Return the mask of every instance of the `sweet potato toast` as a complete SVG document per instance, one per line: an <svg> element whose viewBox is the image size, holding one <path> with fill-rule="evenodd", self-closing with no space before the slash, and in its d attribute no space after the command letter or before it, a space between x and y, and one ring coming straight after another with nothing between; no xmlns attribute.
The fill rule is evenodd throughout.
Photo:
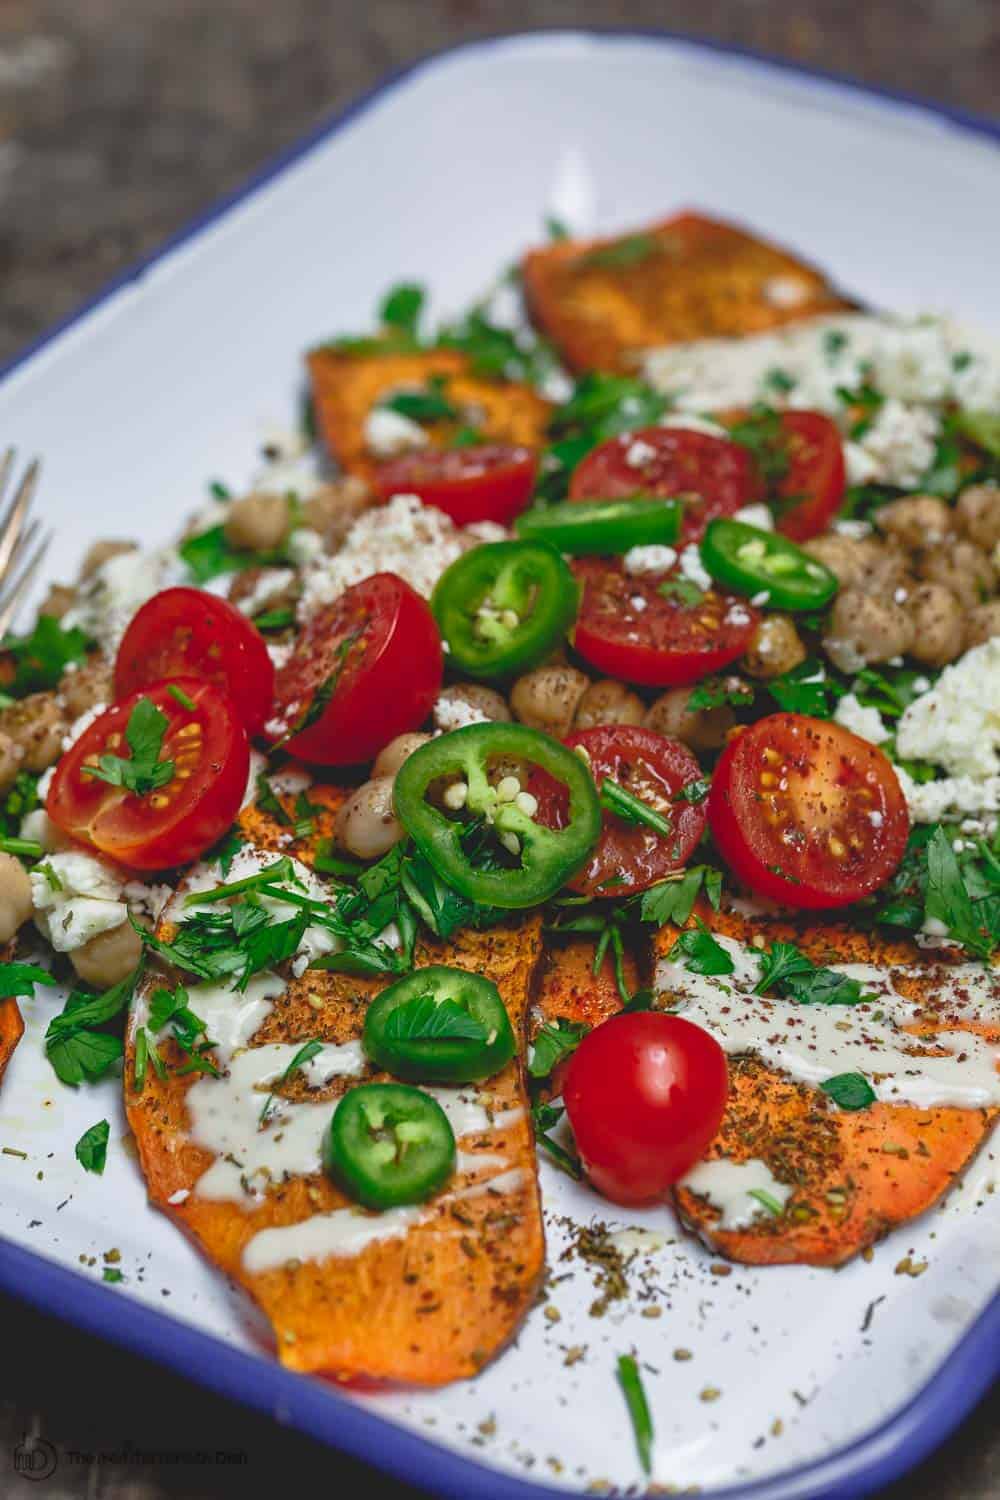
<svg viewBox="0 0 1000 1500"><path fill-rule="evenodd" d="M527 385L475 376L465 355L453 350L353 353L322 347L308 357L317 422L329 451L343 470L370 479L379 460L366 443L365 425L370 412L379 400L398 390L424 390L430 381L438 382L441 393L460 413L456 419L428 424L425 428L430 444L440 446L461 427L475 426L485 438L537 448L543 446L551 405Z"/></svg>
<svg viewBox="0 0 1000 1500"><path fill-rule="evenodd" d="M961 1174L991 1129L997 1110L942 1107L921 1108L880 1102L854 1111L840 1110L824 1092L796 1081L752 1055L730 1059L730 1095L723 1124L707 1159L763 1160L775 1178L793 1190L779 1217L760 1212L749 1227L721 1229L719 1209L706 1198L680 1186L674 1194L682 1219L710 1245L731 1259L752 1264L787 1263L838 1265L931 1206ZM962 1028L1000 1041L998 1030L951 1012L941 980L943 961L906 940L889 940L835 923L807 925L704 910L698 915L717 933L748 944L793 942L815 963L869 963L891 970L896 991L923 1006L919 1018L905 1028L933 1048L935 1034ZM656 937L657 952L666 956L678 936L678 929L666 925ZM739 1006L738 994L724 1003Z"/></svg>
<svg viewBox="0 0 1000 1500"><path fill-rule="evenodd" d="M635 365L638 350L712 336L739 336L762 332L795 319L843 310L854 305L839 295L820 272L788 251L763 241L730 224L691 214L682 214L641 230L611 239L559 241L527 253L522 262L523 281L529 314L573 370L631 370Z"/></svg>
<svg viewBox="0 0 1000 1500"><path fill-rule="evenodd" d="M622 1004L615 978L611 955L606 955L596 975L593 971L596 943L588 938L548 939L540 969L534 1007L537 1025L562 1019L593 1027L617 1013ZM623 968L627 986L632 993L640 986L640 964L636 955L625 949Z"/></svg>
<svg viewBox="0 0 1000 1500"><path fill-rule="evenodd" d="M24 1023L16 999L11 997L0 1000L0 1083L2 1081L5 1070L24 1032Z"/></svg>
<svg viewBox="0 0 1000 1500"><path fill-rule="evenodd" d="M288 1367L345 1379L397 1380L434 1385L473 1375L513 1337L534 1299L544 1263L544 1240L537 1184L534 1143L519 1060L477 1089L493 1128L460 1134L457 1175L396 1236L369 1243L357 1254L285 1261L274 1268L248 1270L243 1254L254 1236L346 1209L349 1202L324 1173L271 1181L263 1197L236 1201L198 1197L196 1183L216 1157L189 1139L186 1102L191 1076L147 1077L142 1093L134 1091L135 1017L128 1036L125 1078L126 1102L151 1200L182 1228L216 1266L246 1290L272 1324L279 1357ZM367 1003L381 985L377 980L315 970L290 979L250 1042L252 1048L275 1042L300 1043L312 1038L339 1044L359 1038ZM486 974L498 984L517 1036L523 1035L531 976L541 948L539 919L528 917L485 933L462 932L450 943L418 944L417 964L448 963ZM255 846L289 852L288 831L257 807L241 814L242 830ZM384 1077L372 1071L360 1079L337 1078L307 1094L300 1075L275 1089L292 1101L332 1100L355 1083ZM309 799L333 809L343 795L337 789L314 786ZM295 851L306 861L309 851L300 843Z"/></svg>

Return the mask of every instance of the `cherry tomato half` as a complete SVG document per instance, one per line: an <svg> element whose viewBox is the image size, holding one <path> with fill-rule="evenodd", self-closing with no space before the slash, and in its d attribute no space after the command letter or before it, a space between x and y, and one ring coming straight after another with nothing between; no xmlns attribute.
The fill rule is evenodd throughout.
<svg viewBox="0 0 1000 1500"><path fill-rule="evenodd" d="M501 444L476 444L466 447L444 450L426 449L404 455L380 465L375 477L376 486L383 500L400 493L416 494L424 503L445 513L459 526L488 520L506 525L527 506L533 492L537 467L536 455L526 447Z"/></svg>
<svg viewBox="0 0 1000 1500"><path fill-rule="evenodd" d="M750 450L727 439L686 428L652 426L606 440L585 457L573 472L569 492L570 500L590 500L643 494L686 498L680 545L698 541L712 517L727 516L762 497L762 487Z"/></svg>
<svg viewBox="0 0 1000 1500"><path fill-rule="evenodd" d="M628 576L619 560L584 558L573 561L573 571L584 587L574 640L577 652L604 674L642 685L666 687L690 684L729 665L746 651L760 615L746 600L712 590L701 594L696 603L687 603L684 582L669 574Z"/></svg>
<svg viewBox="0 0 1000 1500"><path fill-rule="evenodd" d="M607 778L644 803L671 825L669 836L644 824L629 822L609 810L602 810L602 837L582 867L568 883L570 888L587 896L622 897L643 890L685 864L704 833L707 813L704 804L675 798L682 787L700 781L701 773L697 760L685 746L647 728L608 724L580 731L563 740L566 747L584 750L598 789ZM539 799L537 822L556 828L566 826L568 800L564 788L540 771L531 778L528 789Z"/></svg>
<svg viewBox="0 0 1000 1500"><path fill-rule="evenodd" d="M91 724L58 763L46 801L46 811L54 823L73 839L86 843L129 868L144 871L168 869L197 859L225 833L239 811L249 776L249 747L245 728L232 700L211 684L196 678L183 678L174 682L153 684L114 705ZM126 734L133 709L145 698L167 719L156 759L173 762L173 775L166 783L142 795L87 774L84 768L98 765L101 756L134 759Z"/></svg>
<svg viewBox="0 0 1000 1500"><path fill-rule="evenodd" d="M782 412L780 423L786 441L789 467L777 487L777 497L785 503L778 507L777 529L800 543L824 532L843 502L846 484L846 471L841 436L835 424L822 413L804 410Z"/></svg>
<svg viewBox="0 0 1000 1500"><path fill-rule="evenodd" d="M587 1035L569 1061L562 1095L580 1156L592 1185L608 1199L623 1204L639 1204L658 1199L698 1161L718 1130L724 1114L728 1090L727 1064L723 1050L708 1032L680 1017L649 1011L614 1016Z"/></svg>
<svg viewBox="0 0 1000 1500"><path fill-rule="evenodd" d="M277 672L275 718L268 731L302 760L325 765L354 765L373 759L380 749L399 734L417 729L430 712L442 683L443 657L439 631L427 603L403 579L392 573L377 573L355 585L311 618L287 663Z"/></svg>
<svg viewBox="0 0 1000 1500"><path fill-rule="evenodd" d="M834 722L781 712L756 722L730 742L715 768L708 806L709 824L718 849L737 877L755 891L788 906L810 910L848 905L882 886L901 861L909 831L909 813L895 772L883 751Z"/></svg>
<svg viewBox="0 0 1000 1500"><path fill-rule="evenodd" d="M115 663L115 694L122 699L153 682L182 677L198 677L214 684L231 697L250 735L261 730L272 709L275 671L262 636L241 612L224 600L197 588L175 587L154 595L135 615L120 644Z"/></svg>

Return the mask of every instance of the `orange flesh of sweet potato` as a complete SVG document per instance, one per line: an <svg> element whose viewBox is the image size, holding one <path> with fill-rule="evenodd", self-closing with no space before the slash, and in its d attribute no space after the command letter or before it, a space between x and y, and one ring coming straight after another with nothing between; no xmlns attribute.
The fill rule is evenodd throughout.
<svg viewBox="0 0 1000 1500"><path fill-rule="evenodd" d="M959 1177L990 1131L998 1111L937 1107L928 1109L881 1103L854 1112L838 1110L826 1094L797 1082L750 1056L730 1059L730 1094L724 1120L706 1158L761 1159L793 1191L780 1218L761 1213L748 1228L723 1230L718 1227L719 1209L683 1186L674 1190L681 1219L712 1247L733 1260L751 1264L796 1263L837 1266L884 1236L889 1230L927 1210ZM698 914L715 931L746 943L762 935L768 946L777 940L795 942L815 963L858 962L925 968L920 975L892 975L896 988L913 1000L927 1000L926 1018L908 1029L929 1036L942 1030L967 1029L1000 1039L983 1026L951 1018L935 1004L934 962L911 941L870 934L838 924L806 924L750 918L734 912L716 914L706 909ZM664 956L676 940L678 929L666 925L656 937L656 950Z"/></svg>
<svg viewBox="0 0 1000 1500"><path fill-rule="evenodd" d="M331 454L343 469L370 480L380 459L366 444L365 424L371 410L381 399L400 389L422 389L431 377L443 378L442 395L463 413L462 420L429 424L424 429L432 446L443 446L458 427L475 425L486 440L523 445L537 450L545 441L551 405L527 385L483 378L472 373L466 355L452 350L352 354L331 349L318 349L308 357L316 416L321 434Z"/></svg>
<svg viewBox="0 0 1000 1500"><path fill-rule="evenodd" d="M728 224L688 213L610 240L562 241L528 252L521 265L528 310L541 331L553 341L566 363L574 370L629 370L635 367L637 352L655 346L712 337L740 336L762 332L793 320L847 309L854 305L839 296L822 274L792 254Z"/></svg>
<svg viewBox="0 0 1000 1500"><path fill-rule="evenodd" d="M5 1070L24 1032L24 1023L16 999L11 996L0 1000L0 1081L2 1081Z"/></svg>
<svg viewBox="0 0 1000 1500"><path fill-rule="evenodd" d="M245 1289L270 1320L281 1361L291 1368L339 1377L405 1381L433 1385L472 1375L513 1337L534 1300L545 1261L533 1137L519 1060L480 1087L495 1111L521 1110L504 1128L460 1138L462 1155L486 1154L482 1168L469 1161L428 1205L428 1218L411 1226L404 1237L370 1244L357 1256L290 1263L281 1268L252 1274L243 1265L242 1252L254 1233L346 1207L348 1200L324 1174L281 1182L255 1203L198 1199L195 1184L214 1156L188 1139L185 1096L192 1079L171 1074L162 1082L149 1072L142 1094L134 1091L134 1036L129 1032L125 1074L126 1105L151 1199L186 1232L213 1263ZM360 1036L367 1004L381 982L316 970L289 982L251 1044L319 1039L340 1044ZM498 984L517 1036L523 1036L531 976L541 947L539 919L528 918L485 933L460 932L452 942L419 945L416 963L450 963L485 974ZM245 836L258 847L280 849L283 829L258 808L249 808L239 819ZM498 1189L458 1198L454 1193L498 1174L495 1156L504 1158L504 1172L517 1172ZM343 793L318 785L309 789L310 800L335 809ZM280 1090L290 1098L303 1098L304 1084L294 1078ZM331 1100L353 1081L335 1079L327 1088ZM168 1201L184 1190L190 1194L181 1204ZM300 842L294 851L306 860L309 852Z"/></svg>

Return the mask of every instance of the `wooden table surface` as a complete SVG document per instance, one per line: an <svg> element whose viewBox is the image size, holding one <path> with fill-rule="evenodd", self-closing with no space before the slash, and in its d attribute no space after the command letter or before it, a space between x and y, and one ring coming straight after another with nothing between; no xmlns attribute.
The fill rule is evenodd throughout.
<svg viewBox="0 0 1000 1500"><path fill-rule="evenodd" d="M28 341L326 114L414 56L478 35L577 24L664 26L758 49L989 114L1000 101L1000 4L995 0L799 0L620 0L177 0L0 0L0 361ZM148 1365L0 1298L0 1496L44 1495L47 1500L225 1500L271 1489L330 1488L338 1498L379 1491L406 1500L418 1492L378 1481L371 1472ZM884 1500L996 1500L1000 1495L1000 1390L930 1462L884 1495ZM227 1450L246 1455L238 1465L85 1463L73 1455L124 1449ZM58 1463L51 1477L36 1485L14 1473L14 1448L31 1432L51 1443Z"/></svg>

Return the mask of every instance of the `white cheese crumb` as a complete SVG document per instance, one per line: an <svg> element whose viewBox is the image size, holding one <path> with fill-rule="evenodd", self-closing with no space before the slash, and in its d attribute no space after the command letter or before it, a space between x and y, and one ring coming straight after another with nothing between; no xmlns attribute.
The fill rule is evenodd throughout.
<svg viewBox="0 0 1000 1500"><path fill-rule="evenodd" d="M717 422L709 418L692 413L684 412L669 413L662 418L659 425L669 428L691 430L705 435L724 438L728 437L727 429Z"/></svg>
<svg viewBox="0 0 1000 1500"><path fill-rule="evenodd" d="M870 522L858 519L845 518L833 520L831 529L838 534L856 540L863 540L872 534L873 527Z"/></svg>
<svg viewBox="0 0 1000 1500"><path fill-rule="evenodd" d="M702 562L699 546L695 543L691 543L680 552L680 572L683 577L704 591L709 590L712 586L712 581Z"/></svg>
<svg viewBox="0 0 1000 1500"><path fill-rule="evenodd" d="M65 754L82 736L86 731L107 709L107 705L103 703L98 703L82 713L71 725L62 740L62 749Z"/></svg>
<svg viewBox="0 0 1000 1500"><path fill-rule="evenodd" d="M677 562L677 551L671 547L659 544L632 547L624 556L625 571L632 576L667 571Z"/></svg>
<svg viewBox="0 0 1000 1500"><path fill-rule="evenodd" d="M945 668L933 688L911 703L900 718L897 730L897 747L902 758L930 761L955 777L989 778L1000 774L1000 638L995 637L969 651L955 663Z"/></svg>
<svg viewBox="0 0 1000 1500"><path fill-rule="evenodd" d="M757 503L743 507L734 513L733 519L742 523L753 526L759 529L770 531L774 530L774 518L769 506L763 503Z"/></svg>
<svg viewBox="0 0 1000 1500"><path fill-rule="evenodd" d="M838 702L834 715L835 721L869 742L879 744L885 741L889 736L881 716L876 708L862 705L854 693L847 693Z"/></svg>
<svg viewBox="0 0 1000 1500"><path fill-rule="evenodd" d="M99 644L108 658L113 659L126 629L139 608L156 593L180 580L181 570L177 553L172 547L143 553L135 551L108 558L78 590L76 602L63 618L64 628L79 627Z"/></svg>
<svg viewBox="0 0 1000 1500"><path fill-rule="evenodd" d="M50 855L29 873L36 926L57 952L70 952L81 947L93 937L119 926L127 919L127 908L121 899L122 881L100 861L85 853L73 851Z"/></svg>
<svg viewBox="0 0 1000 1500"><path fill-rule="evenodd" d="M426 445L428 440L426 432L418 423L400 413L382 407L375 407L369 412L365 421L363 433L366 446L380 458L388 458Z"/></svg>
<svg viewBox="0 0 1000 1500"><path fill-rule="evenodd" d="M433 716L435 728L444 733L475 723L489 722L488 716L470 704L461 699L441 696L436 702L433 709Z"/></svg>
<svg viewBox="0 0 1000 1500"><path fill-rule="evenodd" d="M649 443L641 439L634 439L625 453L625 461L628 466L634 468L641 468L656 458L657 450Z"/></svg>

